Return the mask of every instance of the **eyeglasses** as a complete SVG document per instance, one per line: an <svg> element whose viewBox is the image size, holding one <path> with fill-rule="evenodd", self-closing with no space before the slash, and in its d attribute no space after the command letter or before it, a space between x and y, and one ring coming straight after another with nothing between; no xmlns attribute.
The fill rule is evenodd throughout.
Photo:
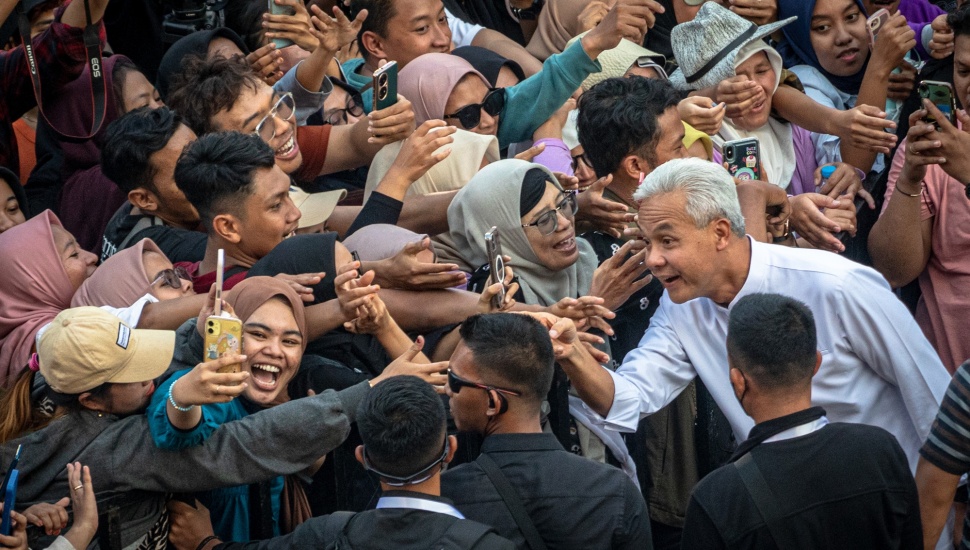
<svg viewBox="0 0 970 550"><path fill-rule="evenodd" d="M436 472L432 471L435 467L444 462L450 452L450 447L448 439L446 437L443 451L440 457L429 465L417 472L409 476L402 477L384 473L374 468L367 457L366 446L363 448L362 456L365 469L373 472L381 478L383 482L392 487L398 487L423 483L432 477Z"/></svg>
<svg viewBox="0 0 970 550"><path fill-rule="evenodd" d="M176 268L166 269L158 273L156 279L152 282L150 286L154 286L160 282L165 286L175 289L180 289L182 286L182 281L191 281L192 279L186 269L182 267L174 267Z"/></svg>
<svg viewBox="0 0 970 550"><path fill-rule="evenodd" d="M491 88L481 103L467 105L460 108L452 114L446 114L443 118L457 118L462 127L466 130L471 130L479 126L481 119L481 111L483 110L490 116L497 116L504 108L506 99L504 88Z"/></svg>
<svg viewBox="0 0 970 550"><path fill-rule="evenodd" d="M578 210L578 205L575 191L567 191L562 201L554 209L544 212L537 217L535 222L528 224L522 224L522 228L532 227L536 227L542 235L548 235L558 231L558 215L560 212L568 219L573 219Z"/></svg>
<svg viewBox="0 0 970 550"><path fill-rule="evenodd" d="M338 108L323 112L324 119L326 123L334 126L348 123L348 114L355 117L360 117L364 115L363 101L360 93L356 91L347 90L348 96L348 100L345 108Z"/></svg>
<svg viewBox="0 0 970 550"><path fill-rule="evenodd" d="M277 117L284 121L288 121L293 117L295 110L295 104L292 93L288 92L280 96L279 100L275 104L267 115L260 120L253 132L266 142L269 142L276 137L276 124L273 118Z"/></svg>
<svg viewBox="0 0 970 550"><path fill-rule="evenodd" d="M468 387L482 389L488 391L492 391L493 390L504 394L516 396L521 396L520 392L512 390L504 389L493 386L472 382L462 378L453 373L452 369L448 369L448 384L451 391L456 394L459 393L462 387Z"/></svg>
<svg viewBox="0 0 970 550"><path fill-rule="evenodd" d="M591 169L593 168L592 164L588 156L585 151L577 155L571 156L571 165L574 175L578 170L580 161L587 167Z"/></svg>

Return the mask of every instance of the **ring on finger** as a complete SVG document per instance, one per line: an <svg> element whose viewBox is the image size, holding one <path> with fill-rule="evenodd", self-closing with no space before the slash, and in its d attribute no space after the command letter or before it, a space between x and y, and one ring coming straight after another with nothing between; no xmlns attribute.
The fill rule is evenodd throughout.
<svg viewBox="0 0 970 550"><path fill-rule="evenodd" d="M74 491L78 491L83 489L83 484L79 484L73 488Z"/></svg>

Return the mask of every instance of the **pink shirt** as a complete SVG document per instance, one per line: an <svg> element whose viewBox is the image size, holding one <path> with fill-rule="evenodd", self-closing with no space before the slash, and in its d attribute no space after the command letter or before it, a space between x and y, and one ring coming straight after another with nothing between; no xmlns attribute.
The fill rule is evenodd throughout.
<svg viewBox="0 0 970 550"><path fill-rule="evenodd" d="M938 352L943 363L952 374L961 363L970 357L970 338L967 321L970 317L970 202L967 198L964 185L950 177L937 165L928 166L921 199L921 220L931 222L931 251L927 265L919 277L922 296L917 307L916 318L927 338ZM888 181L884 211L888 205L904 162L907 143L905 139L899 147L893 160Z"/></svg>

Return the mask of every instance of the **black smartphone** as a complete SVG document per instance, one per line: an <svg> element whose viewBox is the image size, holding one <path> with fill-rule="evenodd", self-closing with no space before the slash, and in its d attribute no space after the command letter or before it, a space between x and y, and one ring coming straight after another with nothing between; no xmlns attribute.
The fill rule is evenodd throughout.
<svg viewBox="0 0 970 550"><path fill-rule="evenodd" d="M919 84L918 91L921 98L930 100L941 112L948 119L951 124L956 125L956 113L955 96L953 88L949 83L940 81L924 80ZM927 114L923 122L933 123L939 129L939 124L932 115Z"/></svg>
<svg viewBox="0 0 970 550"><path fill-rule="evenodd" d="M760 149L758 140L754 138L746 138L725 142L722 147L724 167L738 180L764 180L761 172Z"/></svg>
<svg viewBox="0 0 970 550"><path fill-rule="evenodd" d="M391 61L374 71L372 78L373 82L373 111L382 110L395 104L398 99L397 91L398 71L398 67L396 61Z"/></svg>
<svg viewBox="0 0 970 550"><path fill-rule="evenodd" d="M486 252L489 262L490 279L488 286L497 283L503 283L500 292L493 297L493 307L500 309L505 300L506 290L504 282L505 272L505 264L501 246L499 229L494 225L485 235Z"/></svg>

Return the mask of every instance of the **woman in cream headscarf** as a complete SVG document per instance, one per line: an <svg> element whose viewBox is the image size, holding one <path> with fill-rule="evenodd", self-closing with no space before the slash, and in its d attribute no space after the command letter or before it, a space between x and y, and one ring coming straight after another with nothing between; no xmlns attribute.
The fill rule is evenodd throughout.
<svg viewBox="0 0 970 550"><path fill-rule="evenodd" d="M493 226L498 228L504 254L510 256L519 282L524 303L545 306L553 305L563 298L575 298L589 294L597 260L592 248L585 240L577 239L573 222L575 197L564 191L549 170L539 165L513 159L496 162L482 169L456 196L448 210L450 232L440 237L439 257L458 264L470 272L482 273L480 267L488 264L484 235ZM542 227L533 225L543 215L548 220ZM549 221L551 211L555 217ZM544 235L554 225L555 229Z"/></svg>

